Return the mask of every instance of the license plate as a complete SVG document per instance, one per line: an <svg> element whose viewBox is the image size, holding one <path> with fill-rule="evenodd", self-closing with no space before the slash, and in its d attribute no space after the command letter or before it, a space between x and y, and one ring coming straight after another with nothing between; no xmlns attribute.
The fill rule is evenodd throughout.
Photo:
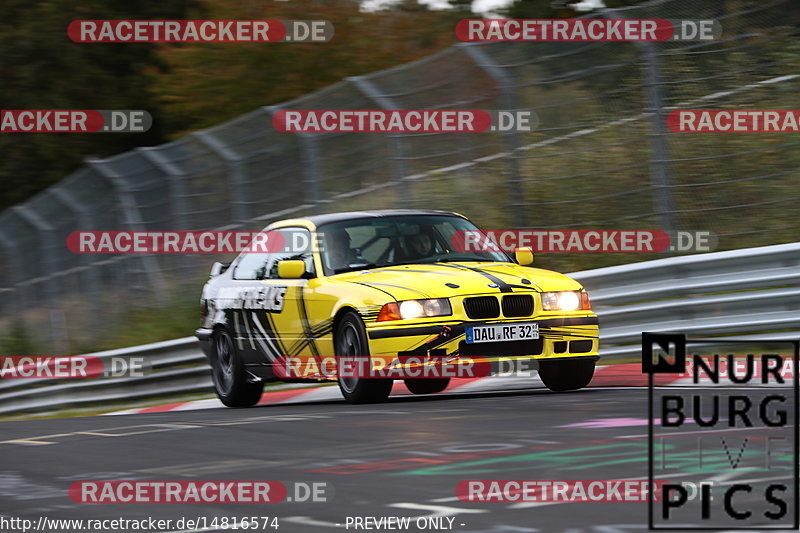
<svg viewBox="0 0 800 533"><path fill-rule="evenodd" d="M498 324L492 325L467 327L465 331L466 343L500 342L507 341L533 340L539 338L538 322L530 322L528 323Z"/></svg>

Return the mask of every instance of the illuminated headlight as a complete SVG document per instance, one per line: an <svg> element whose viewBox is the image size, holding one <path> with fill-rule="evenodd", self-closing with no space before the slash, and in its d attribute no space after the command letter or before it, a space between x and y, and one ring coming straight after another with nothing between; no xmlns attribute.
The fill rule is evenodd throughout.
<svg viewBox="0 0 800 533"><path fill-rule="evenodd" d="M443 298L441 299L409 300L398 303L392 302L384 305L379 314L377 320L380 321L406 319L412 319L439 316L444 316L452 314L451 306L448 299Z"/></svg>
<svg viewBox="0 0 800 533"><path fill-rule="evenodd" d="M401 302L399 306L400 315L402 319L413 319L417 318L450 315L452 311L448 299L426 299L424 300L409 300Z"/></svg>
<svg viewBox="0 0 800 533"><path fill-rule="evenodd" d="M560 291L558 292L546 292L542 293L542 302L543 310L548 311L573 311L588 307L588 298L583 299L581 291Z"/></svg>

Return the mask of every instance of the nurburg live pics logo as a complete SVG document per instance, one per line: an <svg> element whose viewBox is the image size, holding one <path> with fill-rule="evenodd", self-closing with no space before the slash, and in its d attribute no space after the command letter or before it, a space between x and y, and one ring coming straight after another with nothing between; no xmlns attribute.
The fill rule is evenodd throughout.
<svg viewBox="0 0 800 533"><path fill-rule="evenodd" d="M681 333L642 333L642 372L648 374L648 479L651 486L658 480L664 481L660 501L648 498L648 524L650 530L797 530L800 526L798 513L800 468L798 464L798 360L800 356L800 340L769 340L689 339Z"/></svg>

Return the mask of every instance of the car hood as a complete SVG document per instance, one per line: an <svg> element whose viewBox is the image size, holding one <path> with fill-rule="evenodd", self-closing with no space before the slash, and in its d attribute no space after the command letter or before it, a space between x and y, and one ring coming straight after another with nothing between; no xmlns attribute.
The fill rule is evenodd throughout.
<svg viewBox="0 0 800 533"><path fill-rule="evenodd" d="M397 300L448 297L473 294L485 294L507 292L577 290L582 287L578 282L560 273L541 269L521 266L513 263L491 262L448 263L401 265L350 272L333 276L332 280L358 284L371 287L387 293Z"/></svg>

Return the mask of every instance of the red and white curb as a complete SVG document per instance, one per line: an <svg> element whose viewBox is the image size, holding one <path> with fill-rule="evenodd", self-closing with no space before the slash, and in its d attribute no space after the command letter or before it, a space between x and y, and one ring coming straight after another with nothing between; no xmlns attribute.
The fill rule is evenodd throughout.
<svg viewBox="0 0 800 533"><path fill-rule="evenodd" d="M480 378L453 378L447 389L439 394L499 391L507 390L545 388L537 374L533 376L495 376ZM340 391L335 384L313 387L293 386L265 392L257 405L290 404L320 402L343 401ZM647 376L642 373L640 363L598 366L589 387L643 387L647 385ZM225 407L217 398L176 403L172 403L105 413L109 415L156 413L205 409ZM683 378L667 375L661 375L656 378L656 385L679 385L688 379L687 385L691 384L691 378ZM392 396L412 395L402 381L395 381Z"/></svg>

